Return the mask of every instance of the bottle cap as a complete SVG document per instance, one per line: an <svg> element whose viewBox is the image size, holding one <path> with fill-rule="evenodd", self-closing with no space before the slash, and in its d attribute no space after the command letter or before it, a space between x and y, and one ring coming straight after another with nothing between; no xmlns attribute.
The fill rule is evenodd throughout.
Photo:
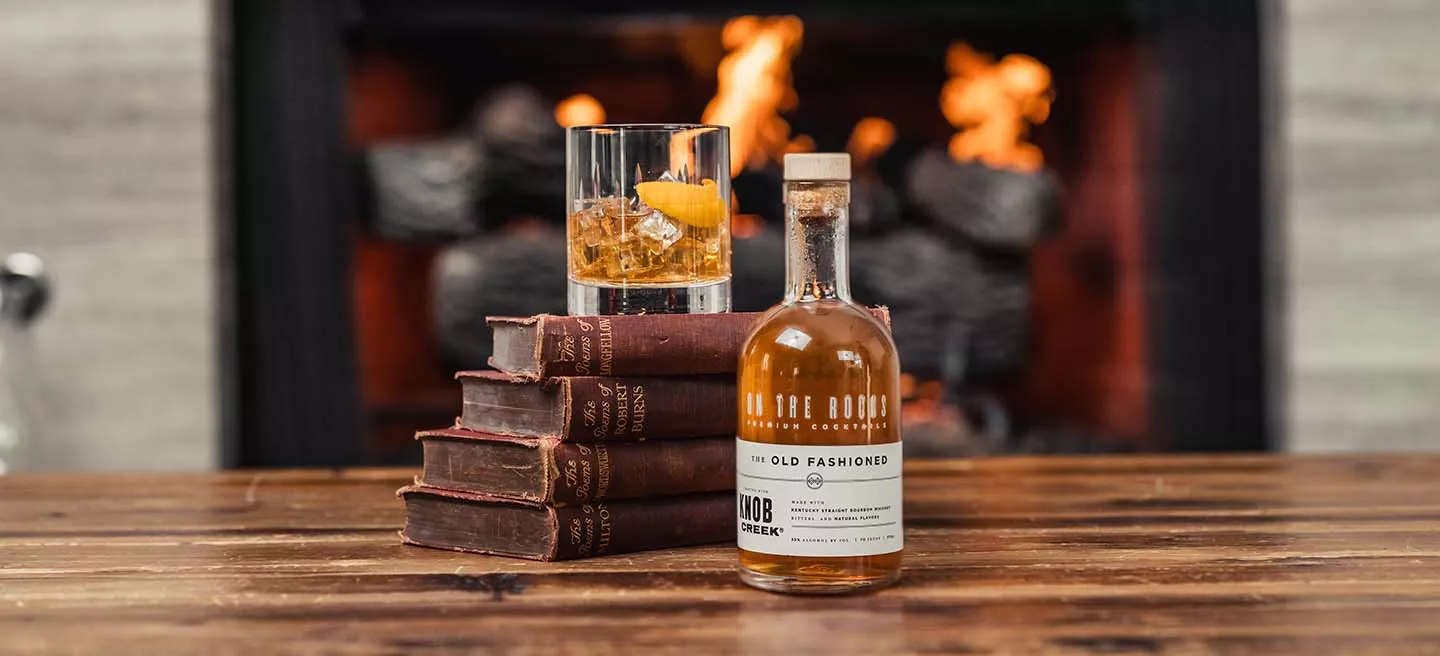
<svg viewBox="0 0 1440 656"><path fill-rule="evenodd" d="M793 153L784 155L784 179L788 181L812 180L819 181L849 181L851 177L851 169L850 156L845 153Z"/></svg>

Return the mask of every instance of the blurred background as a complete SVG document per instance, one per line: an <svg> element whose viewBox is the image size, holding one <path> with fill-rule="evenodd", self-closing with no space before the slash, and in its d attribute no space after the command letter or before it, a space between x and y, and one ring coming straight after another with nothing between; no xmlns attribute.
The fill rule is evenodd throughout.
<svg viewBox="0 0 1440 656"><path fill-rule="evenodd" d="M781 272L779 159L788 152L849 150L855 163L852 256L857 300L891 306L906 376L906 443L909 456L1170 451L1440 450L1440 302L1440 188L1432 180L1440 161L1440 3L1418 0L1147 1L751 2L693 11L649 1L496 3L460 0L204 1L0 0L0 458L10 470L179 468L414 463L413 430L449 424L459 401L452 370L483 366L489 347L484 314L564 313L563 126L593 122L715 122L732 126L736 310L760 310L778 298Z"/></svg>

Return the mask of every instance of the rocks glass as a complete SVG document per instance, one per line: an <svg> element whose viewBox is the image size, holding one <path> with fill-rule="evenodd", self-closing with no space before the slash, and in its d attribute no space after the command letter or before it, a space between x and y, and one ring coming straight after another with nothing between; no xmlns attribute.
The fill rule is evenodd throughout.
<svg viewBox="0 0 1440 656"><path fill-rule="evenodd" d="M729 132L727 127L692 124L599 125L568 128L566 158L567 170L568 310L571 315L728 312L731 306L730 174Z"/></svg>

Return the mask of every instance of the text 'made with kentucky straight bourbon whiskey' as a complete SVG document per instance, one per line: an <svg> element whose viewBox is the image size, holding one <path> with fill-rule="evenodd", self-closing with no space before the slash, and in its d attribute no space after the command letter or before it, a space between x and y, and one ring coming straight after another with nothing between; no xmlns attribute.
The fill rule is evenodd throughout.
<svg viewBox="0 0 1440 656"><path fill-rule="evenodd" d="M896 350L886 325L849 298L847 244L850 161L845 154L796 154L785 156L787 290L783 301L753 327L741 352L738 378L736 463L737 529L740 577L750 585L771 591L809 593L845 592L890 584L899 578L903 545L902 451L899 409L900 370Z"/></svg>

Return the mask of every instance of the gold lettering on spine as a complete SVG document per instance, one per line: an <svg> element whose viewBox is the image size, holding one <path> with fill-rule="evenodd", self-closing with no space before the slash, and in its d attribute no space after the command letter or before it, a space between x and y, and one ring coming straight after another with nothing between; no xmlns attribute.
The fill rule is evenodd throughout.
<svg viewBox="0 0 1440 656"><path fill-rule="evenodd" d="M604 554L608 553L611 547L612 530L611 513L604 503L597 504L599 521L600 521L599 540L596 550L596 554Z"/></svg>
<svg viewBox="0 0 1440 656"><path fill-rule="evenodd" d="M630 403L629 388L626 384L620 383L615 383L615 402L616 406L615 421L615 429L614 434L619 435L624 433L628 430L630 418L629 417Z"/></svg>
<svg viewBox="0 0 1440 656"><path fill-rule="evenodd" d="M599 364L599 375L608 376L612 374L613 360L613 327L610 319L598 318L599 330L598 348L600 357Z"/></svg>
<svg viewBox="0 0 1440 656"><path fill-rule="evenodd" d="M581 521L583 525L583 536L577 550L579 556L583 557L587 557L592 555L595 544L596 523L594 515L596 509L590 505L582 505L583 520L579 518L575 521Z"/></svg>
<svg viewBox="0 0 1440 656"><path fill-rule="evenodd" d="M646 413L646 391L644 385L636 385L633 389L633 396L631 417L632 421L631 432L638 434L644 432L644 424Z"/></svg>
<svg viewBox="0 0 1440 656"><path fill-rule="evenodd" d="M591 375L593 358L591 351L591 337L581 334L579 338L580 356L575 365L576 372L580 375ZM589 323L582 319L575 319L576 322L582 333L589 332L594 329ZM565 339L571 341L571 359L574 359L574 336L567 335Z"/></svg>
<svg viewBox="0 0 1440 656"><path fill-rule="evenodd" d="M579 479L579 467L577 461L572 458L566 460L563 473L563 478L566 488L572 491L577 499L585 499L581 492L577 490Z"/></svg>
<svg viewBox="0 0 1440 656"><path fill-rule="evenodd" d="M586 400L582 409L583 421L584 427L594 429L597 421L597 403L593 400Z"/></svg>
<svg viewBox="0 0 1440 656"><path fill-rule="evenodd" d="M556 358L557 362L575 362L575 336L566 334L560 336L558 352Z"/></svg>
<svg viewBox="0 0 1440 656"><path fill-rule="evenodd" d="M609 385L602 383L596 383L602 397L599 406L599 420L592 433L596 439L601 440L605 439L612 435L612 409L613 404L610 399L614 396L614 392Z"/></svg>
<svg viewBox="0 0 1440 656"><path fill-rule="evenodd" d="M589 375L591 371L591 363L593 359L591 347L591 337L582 334L579 338L579 358L576 363L576 370L579 375Z"/></svg>
<svg viewBox="0 0 1440 656"><path fill-rule="evenodd" d="M575 495L578 501L585 502L591 500L594 489L593 466L591 461L592 449L583 444L576 444L577 449L582 459L579 462L579 470L578 475L579 485L575 487Z"/></svg>
<svg viewBox="0 0 1440 656"><path fill-rule="evenodd" d="M579 550L583 551L582 541L583 535L582 523L580 517L575 517L570 520L569 530L570 544Z"/></svg>
<svg viewBox="0 0 1440 656"><path fill-rule="evenodd" d="M596 455L597 486L595 492L594 499L599 500L606 498L611 479L611 475L610 460L607 447L602 444L594 447Z"/></svg>

